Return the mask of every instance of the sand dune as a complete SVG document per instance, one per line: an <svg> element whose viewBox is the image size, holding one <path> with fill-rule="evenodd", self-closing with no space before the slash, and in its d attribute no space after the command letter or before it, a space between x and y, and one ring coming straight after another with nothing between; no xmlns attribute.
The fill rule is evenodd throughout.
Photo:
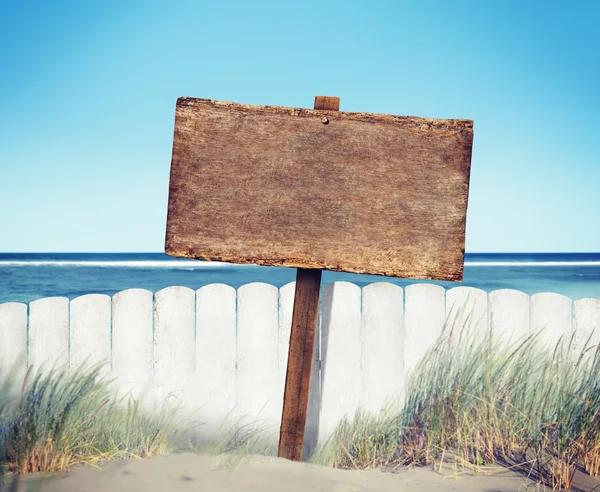
<svg viewBox="0 0 600 492"><path fill-rule="evenodd" d="M103 492L126 491L153 492L205 491L254 492L354 492L444 491L498 492L539 490L532 481L508 471L499 472L491 476L480 474L476 475L459 473L447 467L440 473L429 468L402 469L393 473L376 470L361 471L336 469L305 463L292 462L281 458L256 455L245 457L217 456L189 453L178 453L136 460L126 460L103 463L97 468L89 466L75 466L69 473L53 476L34 474L21 479L18 487L11 490L54 492ZM10 480L7 481L1 490L10 490Z"/></svg>

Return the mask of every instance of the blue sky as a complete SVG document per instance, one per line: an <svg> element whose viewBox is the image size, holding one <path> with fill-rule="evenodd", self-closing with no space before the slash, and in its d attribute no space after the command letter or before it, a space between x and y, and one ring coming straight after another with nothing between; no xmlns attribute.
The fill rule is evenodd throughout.
<svg viewBox="0 0 600 492"><path fill-rule="evenodd" d="M600 2L508 1L288 1L102 1L90 2L3 1L0 10L0 252L163 251L175 104L177 97L188 96L247 103L311 108L315 94L340 96L342 110L473 120L475 129L466 235L466 252L600 252L600 138L598 134L600 62Z"/></svg>

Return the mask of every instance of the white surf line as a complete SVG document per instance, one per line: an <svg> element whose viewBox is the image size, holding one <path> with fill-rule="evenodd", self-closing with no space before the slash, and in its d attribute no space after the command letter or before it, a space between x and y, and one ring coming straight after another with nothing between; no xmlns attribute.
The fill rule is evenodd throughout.
<svg viewBox="0 0 600 492"><path fill-rule="evenodd" d="M122 267L145 268L204 268L232 266L232 264L223 262L193 261L100 261L12 261L0 261L0 266L76 266L99 267Z"/></svg>
<svg viewBox="0 0 600 492"><path fill-rule="evenodd" d="M465 266L475 267L486 266L600 266L600 261L544 261L536 262L532 261L516 262L504 262L500 261L496 262L473 262L465 261Z"/></svg>

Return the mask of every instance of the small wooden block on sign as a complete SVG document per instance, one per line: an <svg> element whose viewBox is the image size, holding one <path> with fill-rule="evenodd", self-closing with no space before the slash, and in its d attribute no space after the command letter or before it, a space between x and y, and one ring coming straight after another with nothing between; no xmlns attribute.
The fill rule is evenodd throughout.
<svg viewBox="0 0 600 492"><path fill-rule="evenodd" d="M466 217L473 133L471 120L443 120L365 113L264 106L254 106L202 99L182 98L177 100L165 250L171 256L237 263L320 269L401 277L461 281L463 273Z"/></svg>

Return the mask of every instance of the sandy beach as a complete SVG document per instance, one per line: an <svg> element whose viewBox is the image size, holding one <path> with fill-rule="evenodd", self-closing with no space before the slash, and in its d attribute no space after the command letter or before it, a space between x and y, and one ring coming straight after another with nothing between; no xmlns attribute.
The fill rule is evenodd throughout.
<svg viewBox="0 0 600 492"><path fill-rule="evenodd" d="M448 466L439 471L430 467L402 468L391 473L378 469L362 471L334 469L313 464L292 462L281 458L256 455L242 457L227 455L214 456L184 452L135 460L125 460L102 463L99 467L85 466L74 466L70 472L56 475L32 474L21 479L17 485L7 480L0 489L4 490L56 492L111 492L115 491L172 492L184 491L279 492L284 489L288 492L357 492L440 491L497 492L545 490L532 481L508 470L498 470L492 473L463 473ZM592 490L599 482L585 482L583 475L571 490Z"/></svg>

